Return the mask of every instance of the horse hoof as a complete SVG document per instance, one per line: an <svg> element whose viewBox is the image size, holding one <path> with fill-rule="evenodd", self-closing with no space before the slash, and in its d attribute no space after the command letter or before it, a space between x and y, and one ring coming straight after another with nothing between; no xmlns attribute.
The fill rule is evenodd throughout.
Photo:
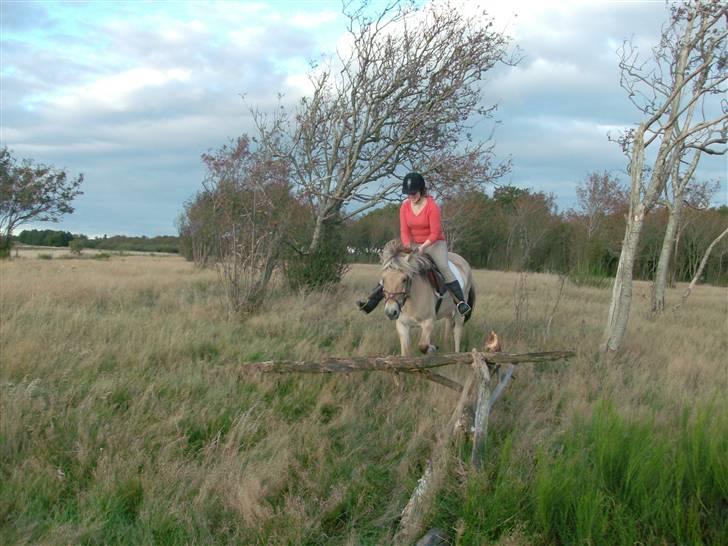
<svg viewBox="0 0 728 546"><path fill-rule="evenodd" d="M437 351L437 347L436 346L431 344L432 345L429 345L426 352L429 354L435 353Z"/></svg>

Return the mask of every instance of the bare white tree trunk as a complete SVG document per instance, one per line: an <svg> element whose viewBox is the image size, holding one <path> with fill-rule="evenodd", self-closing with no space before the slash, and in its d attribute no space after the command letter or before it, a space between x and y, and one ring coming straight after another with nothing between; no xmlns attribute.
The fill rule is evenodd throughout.
<svg viewBox="0 0 728 546"><path fill-rule="evenodd" d="M664 310L665 304L665 295L668 278L669 268L677 236L678 227L682 210L682 206L678 200L669 210L668 220L655 275L651 291L651 308L653 313L658 313Z"/></svg>
<svg viewBox="0 0 728 546"><path fill-rule="evenodd" d="M625 236L613 287L612 298L608 314L607 325L604 336L603 349L607 351L617 351L621 345L626 329L630 313L632 299L633 277L634 264L645 215L644 205L640 204L640 209L628 219Z"/></svg>
<svg viewBox="0 0 728 546"><path fill-rule="evenodd" d="M324 221L327 216L324 214L317 215L311 242L309 248L309 252L312 252L318 249L321 239L322 230Z"/></svg>
<svg viewBox="0 0 728 546"><path fill-rule="evenodd" d="M616 351L620 346L625 333L631 306L634 262L646 211L645 203L641 201L640 189L644 165L644 137L645 125L643 124L635 131L632 147L632 160L630 165L631 185L629 213L627 219L627 223L613 288L611 302L608 313L607 323L603 338L603 351Z"/></svg>

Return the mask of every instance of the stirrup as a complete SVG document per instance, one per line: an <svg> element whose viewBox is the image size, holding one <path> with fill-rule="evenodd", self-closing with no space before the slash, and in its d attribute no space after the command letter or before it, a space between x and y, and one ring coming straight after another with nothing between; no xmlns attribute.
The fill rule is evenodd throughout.
<svg viewBox="0 0 728 546"><path fill-rule="evenodd" d="M457 309L458 313L462 316L464 316L469 313L472 309L470 305L466 302L464 301L460 301L457 305Z"/></svg>

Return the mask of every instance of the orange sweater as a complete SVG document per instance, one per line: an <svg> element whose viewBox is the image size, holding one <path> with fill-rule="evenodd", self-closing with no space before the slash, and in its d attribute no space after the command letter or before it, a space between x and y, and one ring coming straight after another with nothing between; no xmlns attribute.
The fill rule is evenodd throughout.
<svg viewBox="0 0 728 546"><path fill-rule="evenodd" d="M405 246L409 246L413 241L419 244L429 240L433 243L440 240L446 240L442 230L440 209L432 197L426 196L426 203L416 216L412 210L409 199L405 200L400 207L400 237L402 242Z"/></svg>

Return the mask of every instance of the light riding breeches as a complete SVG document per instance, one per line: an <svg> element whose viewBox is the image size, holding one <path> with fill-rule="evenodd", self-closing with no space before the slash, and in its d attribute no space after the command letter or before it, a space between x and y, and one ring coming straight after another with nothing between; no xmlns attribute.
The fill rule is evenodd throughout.
<svg viewBox="0 0 728 546"><path fill-rule="evenodd" d="M454 274L451 270L448 264L448 250L445 241L440 240L425 249L424 252L430 256L443 276L446 284L457 280Z"/></svg>

